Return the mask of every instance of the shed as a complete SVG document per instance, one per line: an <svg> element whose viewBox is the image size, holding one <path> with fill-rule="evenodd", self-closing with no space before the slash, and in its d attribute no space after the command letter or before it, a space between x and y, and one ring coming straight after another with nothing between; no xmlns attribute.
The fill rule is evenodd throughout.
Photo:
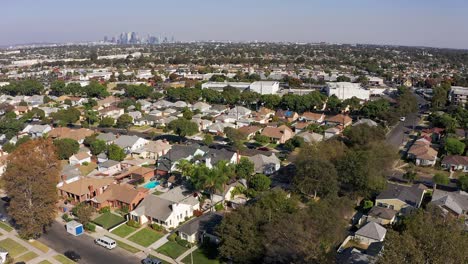
<svg viewBox="0 0 468 264"><path fill-rule="evenodd" d="M73 220L74 221L67 222L66 227L67 232L75 236L79 236L79 235L83 234L84 231L83 226L82 224L78 222Z"/></svg>

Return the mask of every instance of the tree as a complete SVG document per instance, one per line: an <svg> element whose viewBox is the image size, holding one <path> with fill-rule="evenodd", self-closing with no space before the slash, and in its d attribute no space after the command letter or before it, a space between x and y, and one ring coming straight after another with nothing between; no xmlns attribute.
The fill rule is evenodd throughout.
<svg viewBox="0 0 468 264"><path fill-rule="evenodd" d="M343 75L339 75L341 76L338 76L336 81L339 82L351 82L351 79L348 77Z"/></svg>
<svg viewBox="0 0 468 264"><path fill-rule="evenodd" d="M270 142L270 138L264 135L258 134L254 136L254 140L258 142L258 143L265 144Z"/></svg>
<svg viewBox="0 0 468 264"><path fill-rule="evenodd" d="M250 178L249 183L249 187L258 192L262 192L268 190L270 187L271 183L271 179L265 175L263 174L256 174Z"/></svg>
<svg viewBox="0 0 468 264"><path fill-rule="evenodd" d="M80 203L73 209L73 213L77 216L78 222L80 222L84 226L90 223L94 210L94 208L93 207L89 205L84 203Z"/></svg>
<svg viewBox="0 0 468 264"><path fill-rule="evenodd" d="M458 178L458 183L459 189L460 187L463 191L467 192L468 190L468 175L466 174L462 175Z"/></svg>
<svg viewBox="0 0 468 264"><path fill-rule="evenodd" d="M115 123L115 119L111 117L103 117L100 122L99 125L99 127L112 127Z"/></svg>
<svg viewBox="0 0 468 264"><path fill-rule="evenodd" d="M240 161L239 162L236 166L236 173L238 178L247 179L249 179L254 172L254 163L250 161L247 157L241 157Z"/></svg>
<svg viewBox="0 0 468 264"><path fill-rule="evenodd" d="M450 181L450 179L445 175L443 174L437 173L433 176L432 180L435 184L448 185Z"/></svg>
<svg viewBox="0 0 468 264"><path fill-rule="evenodd" d="M462 222L449 216L446 218L439 208L430 206L426 211L420 209L404 221L398 231L389 230L385 238L383 255L379 259L378 264L403 263L425 264L429 263L449 263L451 264L468 262L468 252L466 249L468 246L468 237L464 230Z"/></svg>
<svg viewBox="0 0 468 264"><path fill-rule="evenodd" d="M64 138L62 139L57 139L53 142L56 148L57 156L58 154L59 159L64 160L69 158L74 154L78 153L79 149L79 144L76 140L68 138Z"/></svg>
<svg viewBox="0 0 468 264"><path fill-rule="evenodd" d="M453 138L447 138L445 144L445 149L447 152L448 153L452 155L461 155L464 153L465 149L465 143L464 143L457 139Z"/></svg>
<svg viewBox="0 0 468 264"><path fill-rule="evenodd" d="M214 140L213 136L211 134L207 134L205 135L203 140L204 144L208 146L212 144Z"/></svg>
<svg viewBox="0 0 468 264"><path fill-rule="evenodd" d="M294 151L294 149L302 146L305 144L304 140L302 137L294 136L294 137L286 141L284 145L284 148L289 151Z"/></svg>
<svg viewBox="0 0 468 264"><path fill-rule="evenodd" d="M199 131L198 129L198 125L195 123L191 121L184 118L179 118L179 119L169 122L168 127L171 130L180 137L191 136L195 134Z"/></svg>
<svg viewBox="0 0 468 264"><path fill-rule="evenodd" d="M8 160L9 164L3 176L5 184L5 191L11 199L10 206L8 209L10 216L15 220L20 236L25 239L36 238L53 222L56 216L56 206L58 199L56 185L59 180L61 169L61 165L57 157L55 147L51 139L42 139L32 140L21 145L16 151L9 155Z"/></svg>
<svg viewBox="0 0 468 264"><path fill-rule="evenodd" d="M241 94L239 90L239 89L229 86L228 86L224 88L223 87L222 96L227 104L235 104L240 100L240 96Z"/></svg>
<svg viewBox="0 0 468 264"><path fill-rule="evenodd" d="M310 153L309 153L303 151L302 150L296 163L296 173L293 179L293 184L296 190L305 195L316 197L317 195L321 197L336 196L338 192L338 185L337 172L333 164L329 161L317 159Z"/></svg>
<svg viewBox="0 0 468 264"><path fill-rule="evenodd" d="M105 141L101 140L94 140L90 145L90 149L92 154L94 155L98 155L106 150L107 146Z"/></svg>
<svg viewBox="0 0 468 264"><path fill-rule="evenodd" d="M81 113L79 110L73 107L68 107L70 108L59 110L58 112L50 114L53 120L57 121L62 125L72 124L75 123L80 119Z"/></svg>
<svg viewBox="0 0 468 264"><path fill-rule="evenodd" d="M116 124L116 127L120 128L124 128L126 129L132 125L133 123L133 119L130 115L126 114L124 114L118 117Z"/></svg>
<svg viewBox="0 0 468 264"><path fill-rule="evenodd" d="M370 126L366 124L362 124L355 126L351 126L345 129L344 134L347 138L349 142L349 145L354 146L364 146L372 142L381 141L385 139L385 133L382 128L378 127Z"/></svg>
<svg viewBox="0 0 468 264"><path fill-rule="evenodd" d="M117 145L116 144L112 144L107 147L107 155L109 159L117 161L121 161L125 159L126 155L125 151Z"/></svg>
<svg viewBox="0 0 468 264"><path fill-rule="evenodd" d="M150 87L142 84L140 85L129 85L124 88L125 92L125 95L128 97L132 97L137 99L141 99L148 98L152 92L154 90Z"/></svg>

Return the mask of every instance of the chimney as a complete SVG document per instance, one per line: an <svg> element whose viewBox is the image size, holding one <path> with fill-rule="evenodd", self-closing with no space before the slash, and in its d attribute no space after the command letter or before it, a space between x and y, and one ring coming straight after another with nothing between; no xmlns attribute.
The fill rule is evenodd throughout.
<svg viewBox="0 0 468 264"><path fill-rule="evenodd" d="M61 175L61 179L64 185L65 183L66 185L66 175L61 174L63 175Z"/></svg>
<svg viewBox="0 0 468 264"><path fill-rule="evenodd" d="M94 189L93 185L89 185L88 188L88 189L91 195L93 193Z"/></svg>

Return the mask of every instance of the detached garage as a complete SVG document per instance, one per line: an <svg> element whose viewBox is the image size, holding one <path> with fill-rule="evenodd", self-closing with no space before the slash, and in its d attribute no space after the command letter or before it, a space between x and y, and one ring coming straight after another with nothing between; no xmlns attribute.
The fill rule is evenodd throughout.
<svg viewBox="0 0 468 264"><path fill-rule="evenodd" d="M84 231L83 226L82 224L76 221L71 221L66 224L66 228L67 232L75 236L79 236L79 235L83 234Z"/></svg>

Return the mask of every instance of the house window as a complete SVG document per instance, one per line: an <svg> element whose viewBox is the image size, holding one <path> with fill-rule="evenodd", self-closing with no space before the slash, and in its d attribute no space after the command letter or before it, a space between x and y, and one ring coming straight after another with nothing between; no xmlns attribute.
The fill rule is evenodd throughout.
<svg viewBox="0 0 468 264"><path fill-rule="evenodd" d="M169 223L169 225L172 225L172 220L170 220Z"/></svg>

